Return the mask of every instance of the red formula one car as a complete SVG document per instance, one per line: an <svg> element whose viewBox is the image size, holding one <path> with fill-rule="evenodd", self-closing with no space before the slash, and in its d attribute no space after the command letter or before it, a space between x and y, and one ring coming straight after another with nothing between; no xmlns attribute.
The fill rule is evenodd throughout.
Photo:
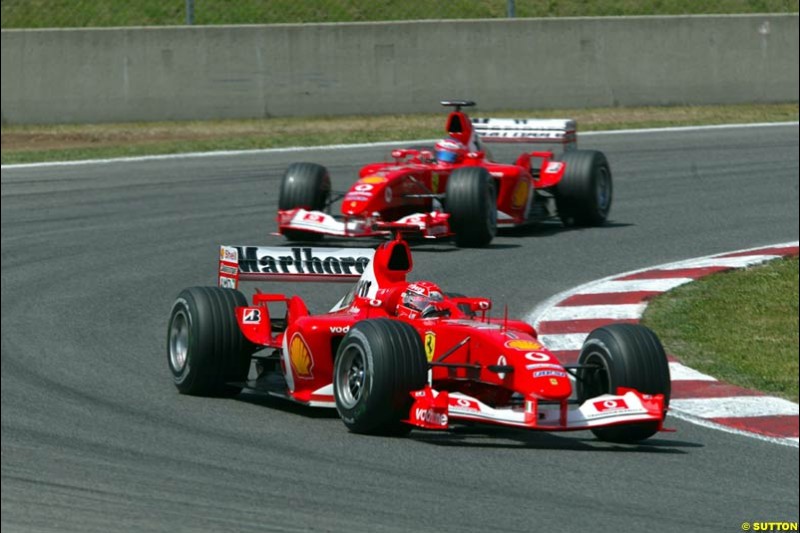
<svg viewBox="0 0 800 533"><path fill-rule="evenodd" d="M492 240L498 226L518 226L558 216L565 224L600 225L606 220L612 201L612 181L610 167L603 152L576 149L576 126L574 120L492 119L470 119L460 108L475 105L469 101L444 101L442 105L455 107L445 122L448 137L431 149L399 149L391 151L394 161L368 164L361 169L358 179L345 194L332 194L329 173L323 166L313 163L293 163L282 178L279 195L278 229L288 240L313 240L325 235L349 237L384 236L396 229L415 230L427 238L453 237L458 246L485 246ZM535 151L522 153L512 165L492 161L484 142L545 143L562 145L564 152L557 154L552 151ZM331 204L342 199L340 215L330 214Z"/></svg>
<svg viewBox="0 0 800 533"><path fill-rule="evenodd" d="M224 246L220 248L219 286L184 289L173 306L168 328L167 359L176 386L181 393L200 395L233 395L248 387L311 406L335 407L347 427L357 433L398 434L415 427L442 431L463 420L547 431L591 430L601 439L618 442L636 442L661 431L670 393L669 367L663 348L653 332L639 325L621 324L599 327L586 338L577 365L562 365L539 341L532 326L521 321L489 317L490 299L449 295L430 282L405 280L413 262L405 241L395 239L384 243L375 250ZM300 297L256 292L250 305L236 287L243 280L277 279L348 280L358 280L327 314L311 315Z"/></svg>

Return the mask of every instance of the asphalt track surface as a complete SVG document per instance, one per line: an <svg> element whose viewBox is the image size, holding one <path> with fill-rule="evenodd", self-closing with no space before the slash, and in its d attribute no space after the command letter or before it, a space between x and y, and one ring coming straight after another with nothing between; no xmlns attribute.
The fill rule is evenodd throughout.
<svg viewBox="0 0 800 533"><path fill-rule="evenodd" d="M280 174L290 161L311 160L328 164L337 189L347 186L360 163L385 157L387 148L275 153L44 168L2 169L2 526L5 531L578 531L738 531L744 521L798 521L798 450L673 420L667 424L678 431L662 434L637 447L597 442L589 432L554 434L468 427L445 434L414 431L408 439L374 438L349 434L334 413L251 396L228 400L180 396L172 385L165 358L166 323L173 300L182 287L214 283L218 244L281 244L272 235ZM437 279L448 291L490 296L513 315L523 315L547 297L582 283L619 272L687 258L798 239L798 126L587 136L582 147L604 149L614 169L615 197L610 223L603 228L568 230L552 223L498 237L489 250L461 250L445 243L416 246L414 279ZM312 310L324 311L347 286L266 285L265 289L306 295ZM758 357L758 342L742 338Z"/></svg>

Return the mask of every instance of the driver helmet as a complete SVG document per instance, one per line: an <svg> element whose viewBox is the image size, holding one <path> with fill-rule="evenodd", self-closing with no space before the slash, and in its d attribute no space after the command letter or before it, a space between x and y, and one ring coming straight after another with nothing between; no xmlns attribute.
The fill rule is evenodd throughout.
<svg viewBox="0 0 800 533"><path fill-rule="evenodd" d="M437 310L436 304L443 301L444 297L440 288L435 284L430 282L420 281L408 285L402 294L397 309L397 315L411 318L424 317L434 314Z"/></svg>
<svg viewBox="0 0 800 533"><path fill-rule="evenodd" d="M468 150L464 144L452 138L446 138L436 143L435 148L437 161L447 163L456 163L462 161Z"/></svg>

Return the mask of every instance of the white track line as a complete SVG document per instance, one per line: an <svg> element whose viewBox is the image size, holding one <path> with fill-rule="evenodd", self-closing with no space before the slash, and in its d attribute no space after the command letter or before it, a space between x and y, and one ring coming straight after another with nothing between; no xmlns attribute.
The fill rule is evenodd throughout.
<svg viewBox="0 0 800 533"><path fill-rule="evenodd" d="M415 140L350 144L340 144L316 146L301 146L278 148L243 150L232 150L205 152L194 152L145 156L69 161L32 163L0 165L1 169L30 168L36 168L58 166L96 165L101 164L198 158L228 156L237 156L251 154L275 154L297 152L312 150L338 150L377 147L406 146L410 144L422 144L435 142L440 139L426 139L424 140ZM799 122L788 122L707 125L656 128L612 130L581 132L580 137L593 136L632 134L664 133L729 129L742 129L771 127L798 126Z"/></svg>
<svg viewBox="0 0 800 533"><path fill-rule="evenodd" d="M582 291L581 294L627 293L631 292L650 291L665 292L684 284L694 280L691 278L661 278L659 279L629 280L612 280L598 283Z"/></svg>
<svg viewBox="0 0 800 533"><path fill-rule="evenodd" d="M589 332L584 333L558 334L543 334L538 336L542 344L550 350L557 351L571 351L580 350Z"/></svg>
<svg viewBox="0 0 800 533"><path fill-rule="evenodd" d="M547 321L579 320L588 319L601 319L605 318L617 320L630 319L638 319L642 314L646 307L646 303L638 304L598 305L552 307L547 314Z"/></svg>
<svg viewBox="0 0 800 533"><path fill-rule="evenodd" d="M678 362L668 362L670 370L671 381L719 381L712 376L702 373Z"/></svg>
<svg viewBox="0 0 800 533"><path fill-rule="evenodd" d="M778 437L772 437L753 433L724 425L680 411L670 410L669 416L692 423L697 425L731 434L753 438L759 440L797 448L800 447L800 439L790 437L786 438Z"/></svg>
<svg viewBox="0 0 800 533"><path fill-rule="evenodd" d="M727 267L725 268L742 268L755 265L763 262L783 257L779 255L769 254L758 254L760 255L729 257L706 258L701 260L692 260L663 267L662 270L678 270L688 268Z"/></svg>
<svg viewBox="0 0 800 533"><path fill-rule="evenodd" d="M794 416L800 415L799 405L780 398L768 396L728 396L730 397L706 398L674 399L670 401L670 410L677 410L707 419L735 417L781 416L785 415Z"/></svg>

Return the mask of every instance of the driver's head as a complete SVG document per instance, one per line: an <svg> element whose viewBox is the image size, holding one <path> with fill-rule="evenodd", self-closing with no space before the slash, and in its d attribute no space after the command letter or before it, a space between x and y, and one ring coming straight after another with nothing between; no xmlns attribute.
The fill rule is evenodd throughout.
<svg viewBox="0 0 800 533"><path fill-rule="evenodd" d="M410 283L402 293L397 308L397 315L412 318L425 317L436 312L436 304L444 300L443 294L438 286L431 282L419 281L421 282Z"/></svg>
<svg viewBox="0 0 800 533"><path fill-rule="evenodd" d="M452 138L446 138L436 143L435 148L436 154L436 158L439 162L450 163L452 164L461 162L464 158L467 152L466 146L462 143Z"/></svg>

